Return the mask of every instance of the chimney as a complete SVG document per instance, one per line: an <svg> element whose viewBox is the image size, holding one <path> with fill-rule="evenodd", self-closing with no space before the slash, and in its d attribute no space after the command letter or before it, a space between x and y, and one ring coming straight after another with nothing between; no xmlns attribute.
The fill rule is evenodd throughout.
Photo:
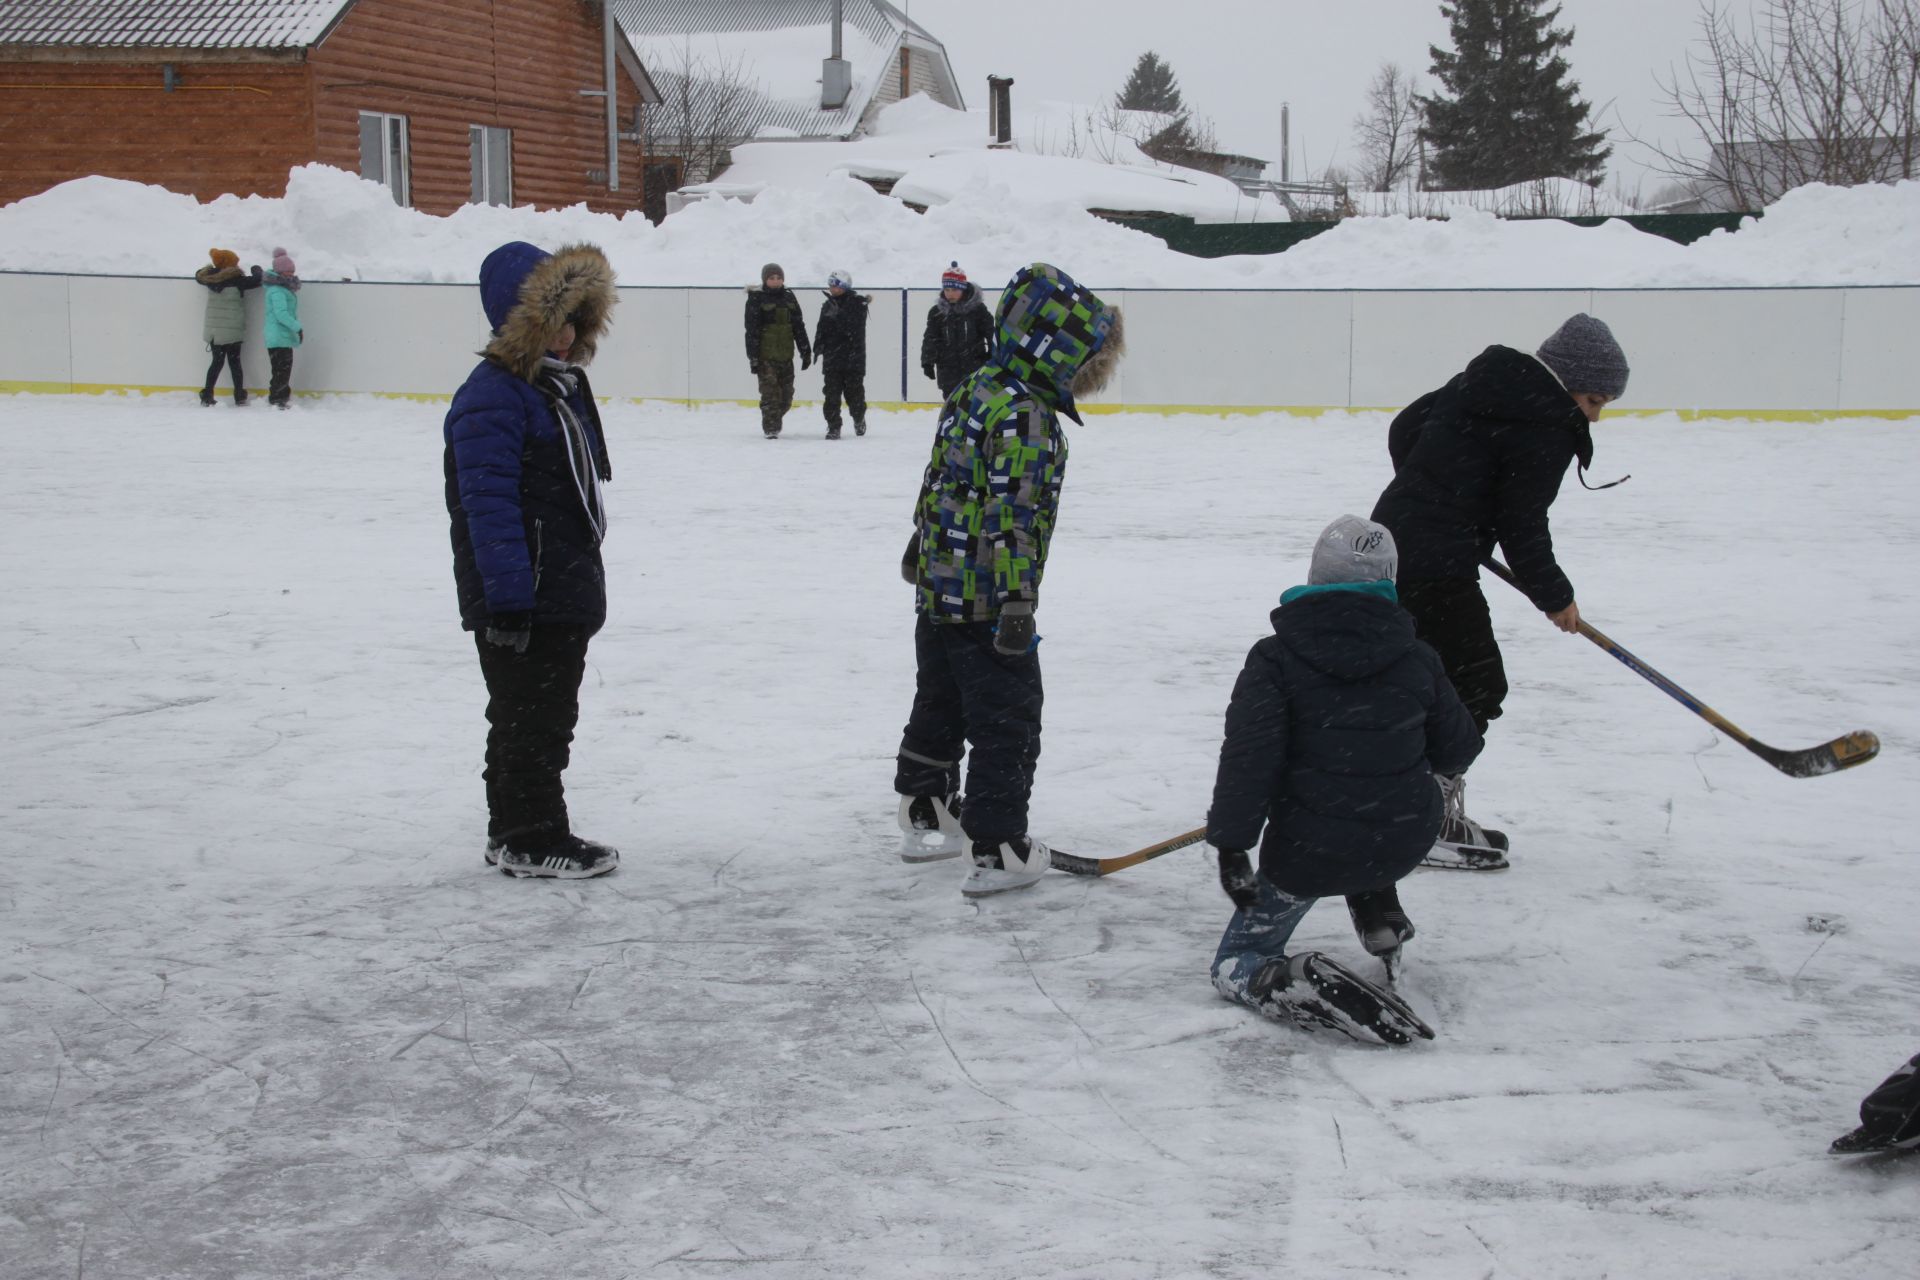
<svg viewBox="0 0 1920 1280"><path fill-rule="evenodd" d="M842 57L843 0L834 0L832 22L832 44L830 56L823 61L821 104L823 110L837 109L844 106L850 97L852 82L850 63Z"/></svg>
<svg viewBox="0 0 1920 1280"><path fill-rule="evenodd" d="M1011 78L989 76L989 116L990 146L1001 148L1011 147L1011 121L1010 90L1015 81Z"/></svg>

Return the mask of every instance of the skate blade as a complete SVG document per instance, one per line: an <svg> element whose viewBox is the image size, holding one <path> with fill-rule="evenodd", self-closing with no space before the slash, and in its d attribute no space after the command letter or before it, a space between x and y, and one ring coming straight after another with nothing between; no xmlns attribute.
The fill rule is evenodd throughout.
<svg viewBox="0 0 1920 1280"><path fill-rule="evenodd" d="M1511 864L1503 853L1494 848L1471 845L1459 845L1443 842L1433 846L1418 865L1425 868L1473 871L1509 870Z"/></svg>
<svg viewBox="0 0 1920 1280"><path fill-rule="evenodd" d="M909 864L922 864L950 859L960 856L963 851L963 843L959 839L948 837L938 831L903 833L899 851L900 860Z"/></svg>

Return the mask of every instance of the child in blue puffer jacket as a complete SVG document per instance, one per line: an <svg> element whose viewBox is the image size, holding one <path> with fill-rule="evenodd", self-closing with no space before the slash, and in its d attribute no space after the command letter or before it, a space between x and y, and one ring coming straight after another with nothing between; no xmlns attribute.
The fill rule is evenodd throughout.
<svg viewBox="0 0 1920 1280"><path fill-rule="evenodd" d="M486 862L518 877L588 878L607 874L618 866L618 851L572 834L560 779L569 759L588 642L606 619L605 576L600 547L607 526L600 485L612 477L606 442L585 371L616 302L612 270L599 248L577 244L552 253L515 241L489 253L480 270L481 301L493 331L480 363L456 394L444 424L446 497L462 626L473 632L489 696L485 779L489 818Z"/></svg>

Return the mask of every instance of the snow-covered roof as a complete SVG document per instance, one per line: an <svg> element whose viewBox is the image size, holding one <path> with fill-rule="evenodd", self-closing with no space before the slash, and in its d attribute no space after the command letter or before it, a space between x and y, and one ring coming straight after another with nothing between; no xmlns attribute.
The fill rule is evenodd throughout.
<svg viewBox="0 0 1920 1280"><path fill-rule="evenodd" d="M356 0L86 0L0 0L0 44L93 47L297 49L315 45Z"/></svg>
<svg viewBox="0 0 1920 1280"><path fill-rule="evenodd" d="M890 82L902 45L912 48L933 67L935 84L912 86L956 107L964 102L941 41L885 0L842 0L842 56L850 65L852 89L842 107L820 106L822 63L831 53L833 0L613 0L615 17L663 93L671 97L682 66L691 59L710 73L722 67L754 86L753 103L744 128L748 136L800 138L847 137L856 132L878 92Z"/></svg>

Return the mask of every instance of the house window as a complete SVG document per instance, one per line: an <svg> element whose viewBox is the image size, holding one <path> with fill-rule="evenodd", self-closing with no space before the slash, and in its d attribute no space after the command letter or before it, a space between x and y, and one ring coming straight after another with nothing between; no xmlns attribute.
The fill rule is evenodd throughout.
<svg viewBox="0 0 1920 1280"><path fill-rule="evenodd" d="M508 205L512 203L511 148L511 129L474 125L469 128L471 167L470 204Z"/></svg>
<svg viewBox="0 0 1920 1280"><path fill-rule="evenodd" d="M404 208L410 205L408 120L406 116L362 111L359 115L360 139L360 175L388 186L396 203Z"/></svg>

